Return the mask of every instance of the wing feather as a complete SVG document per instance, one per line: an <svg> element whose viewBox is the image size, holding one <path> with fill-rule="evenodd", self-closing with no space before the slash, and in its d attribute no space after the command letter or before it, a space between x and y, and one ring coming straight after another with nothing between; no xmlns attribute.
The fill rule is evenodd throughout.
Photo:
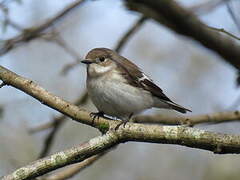
<svg viewBox="0 0 240 180"><path fill-rule="evenodd" d="M117 59L119 60L115 62L119 65L118 67L122 73L122 74L128 82L130 84L136 87L141 88L150 92L151 92L152 95L157 97L165 101L173 102L163 93L163 92L161 88L156 85L149 77L142 72L142 70L133 63L125 58L121 56L122 57ZM114 57L113 59L115 59Z"/></svg>

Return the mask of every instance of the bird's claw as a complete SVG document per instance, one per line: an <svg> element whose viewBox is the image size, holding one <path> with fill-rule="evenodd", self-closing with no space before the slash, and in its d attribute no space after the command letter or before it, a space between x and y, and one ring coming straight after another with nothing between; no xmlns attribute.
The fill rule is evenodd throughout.
<svg viewBox="0 0 240 180"><path fill-rule="evenodd" d="M121 125L123 124L124 129L127 123L128 121L129 123L129 121L133 115L133 113L131 113L128 118L129 119L125 119L120 122L115 128L115 130L118 130Z"/></svg>
<svg viewBox="0 0 240 180"><path fill-rule="evenodd" d="M90 113L90 117L92 118L92 123L93 125L96 118L99 119L100 117L104 117L104 113L103 112L99 112L95 113L91 112L93 113Z"/></svg>
<svg viewBox="0 0 240 180"><path fill-rule="evenodd" d="M128 121L122 121L115 127L115 131L119 129L119 127L123 124L124 129Z"/></svg>

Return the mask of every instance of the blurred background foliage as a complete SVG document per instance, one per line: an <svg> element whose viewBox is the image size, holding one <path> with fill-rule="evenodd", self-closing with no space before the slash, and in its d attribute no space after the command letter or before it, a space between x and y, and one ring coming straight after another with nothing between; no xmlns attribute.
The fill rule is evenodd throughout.
<svg viewBox="0 0 240 180"><path fill-rule="evenodd" d="M238 109L239 90L236 85L237 72L233 67L223 61L215 54L190 39L176 34L170 30L152 20L147 20L143 26L137 31L124 47L121 54L140 66L164 91L171 99L191 109L194 114L201 114ZM132 179L141 180L148 179L189 180L208 180L219 179L238 180L240 176L240 155L216 155L210 152L182 147L174 145L160 145L141 143L128 143L122 145L99 160L93 165L74 177L73 179ZM29 128L49 122L55 117L60 116L57 112L41 104L31 97L11 87L3 87L0 92L0 176L4 175L19 167L37 159L44 144L44 139L51 130L46 130L33 134L29 133ZM78 65L70 70L65 74L60 73L67 64L77 61L74 56L55 43L38 38L10 51L4 55L0 56L0 64L23 76L33 80L49 91L73 103L85 90L86 71L84 65ZM126 9L123 1L107 0L100 0L96 1L87 1L55 24L54 29L64 41L66 46L76 53L76 56L84 57L89 50L96 47L114 48L123 35L133 25L140 15ZM37 0L1 0L8 8L8 17L21 27L27 28L39 25L56 14L74 0ZM99 134L96 130L68 119L58 132L50 153L56 152L74 146ZM239 31L224 3L209 12L201 13L200 17L207 25L218 28L222 28L240 37ZM239 133L240 127L238 122L211 125L199 125L198 128L206 129L218 132ZM0 13L1 26L0 39L3 41L19 34L19 30L5 24L4 19L5 15L2 9ZM177 0L186 7L190 7L200 4L203 0ZM240 22L239 10L240 4L239 0L231 0L231 6ZM160 113L175 116L181 116L172 111L152 109L144 113ZM96 111L89 100L84 106L87 110Z"/></svg>

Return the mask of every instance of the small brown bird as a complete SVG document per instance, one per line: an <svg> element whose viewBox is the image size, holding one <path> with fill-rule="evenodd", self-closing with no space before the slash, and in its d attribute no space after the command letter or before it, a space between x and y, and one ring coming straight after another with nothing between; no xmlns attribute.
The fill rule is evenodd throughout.
<svg viewBox="0 0 240 180"><path fill-rule="evenodd" d="M107 115L121 119L123 121L115 128L117 128L122 124L126 124L132 116L142 111L153 107L160 108L172 109L182 113L185 113L190 110L183 107L175 103L168 98L159 87L134 64L132 62L116 53L116 52L106 48L95 48L88 53L85 60L80 62L87 64L87 87L89 95L92 101L99 111L98 113L92 113L93 117L97 117Z"/></svg>

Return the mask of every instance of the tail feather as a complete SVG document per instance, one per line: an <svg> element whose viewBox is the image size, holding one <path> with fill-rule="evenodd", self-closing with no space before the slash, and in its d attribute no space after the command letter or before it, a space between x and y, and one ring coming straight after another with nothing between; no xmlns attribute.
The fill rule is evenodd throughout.
<svg viewBox="0 0 240 180"><path fill-rule="evenodd" d="M153 98L154 102L154 107L160 108L171 109L175 110L182 113L191 112L192 112L192 111L186 108L185 108L182 106L175 103L170 100L166 100L160 99L156 97Z"/></svg>
<svg viewBox="0 0 240 180"><path fill-rule="evenodd" d="M188 110L188 112L192 112L192 111L186 108L184 108L184 107L173 102L167 101L164 102L170 106L170 108L171 108L177 111L182 113L186 113Z"/></svg>

